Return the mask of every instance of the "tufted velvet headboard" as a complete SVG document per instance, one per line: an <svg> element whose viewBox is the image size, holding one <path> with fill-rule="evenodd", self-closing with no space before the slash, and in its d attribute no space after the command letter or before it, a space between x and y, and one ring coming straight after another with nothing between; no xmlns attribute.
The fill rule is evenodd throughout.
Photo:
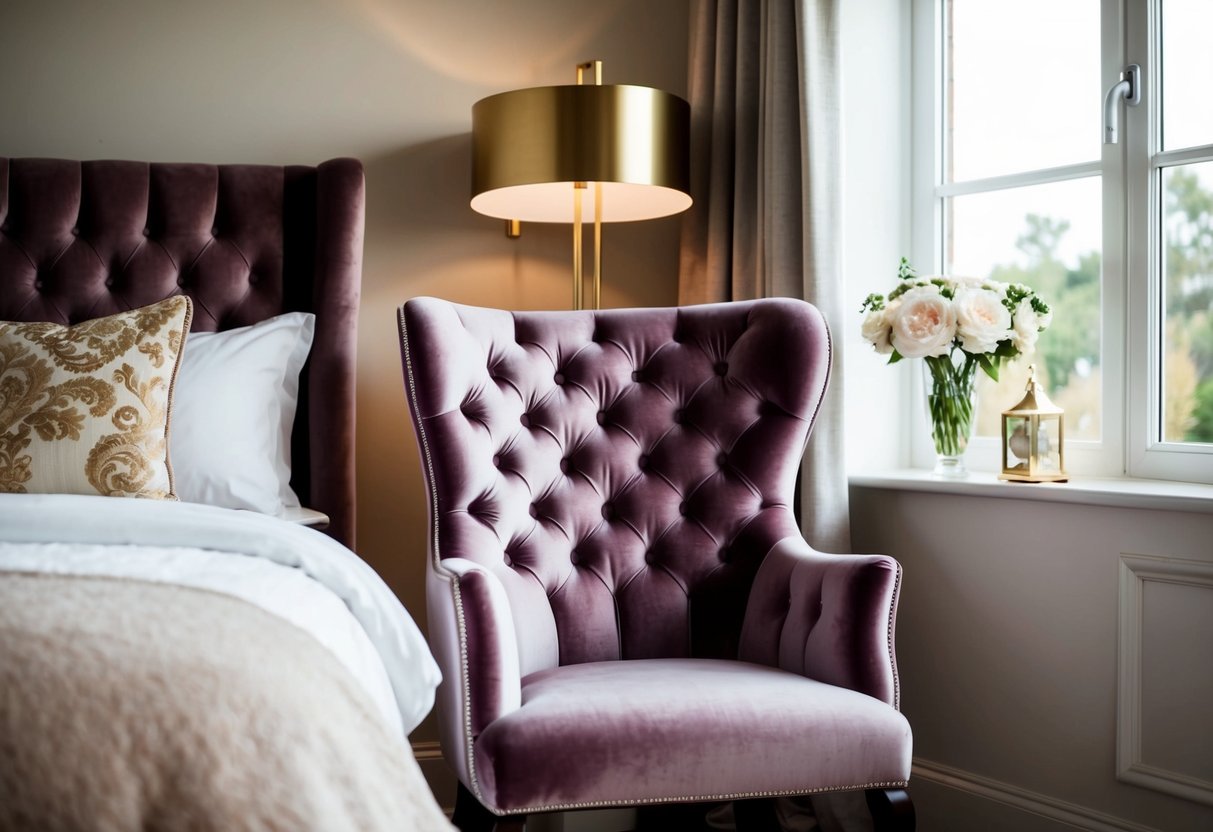
<svg viewBox="0 0 1213 832"><path fill-rule="evenodd" d="M0 158L0 320L43 321L70 324L149 304L181 292L194 299L193 331L213 331L245 326L287 311L311 311L317 316L313 347L301 383L300 400L292 442L292 485L304 504L331 517L327 533L349 546L354 544L354 368L364 220L364 180L360 161L338 158L315 166L222 165Z"/></svg>

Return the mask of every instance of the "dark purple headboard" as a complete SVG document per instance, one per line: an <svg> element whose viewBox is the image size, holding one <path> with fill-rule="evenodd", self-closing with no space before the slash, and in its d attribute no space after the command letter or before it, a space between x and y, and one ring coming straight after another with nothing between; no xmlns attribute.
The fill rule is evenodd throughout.
<svg viewBox="0 0 1213 832"><path fill-rule="evenodd" d="M145 305L182 292L194 299L193 331L213 331L245 326L287 311L310 311L317 315L314 344L304 373L292 445L292 485L305 505L331 517L327 533L352 548L355 518L354 434L356 325L360 290L364 219L364 179L360 161L338 158L315 166L222 165L0 158L0 320L51 321L68 325Z"/></svg>

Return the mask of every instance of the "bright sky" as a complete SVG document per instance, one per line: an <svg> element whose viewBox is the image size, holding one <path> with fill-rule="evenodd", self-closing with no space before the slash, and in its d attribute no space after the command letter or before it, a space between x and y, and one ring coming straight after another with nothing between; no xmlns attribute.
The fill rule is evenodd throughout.
<svg viewBox="0 0 1213 832"><path fill-rule="evenodd" d="M1010 3L985 0L953 0L955 81L954 89L953 181L958 181L1098 160L1102 150L1102 103L1106 85L1099 72L1099 0L1022 0ZM1060 248L1063 261L1071 264L1080 253L1100 248L1100 180L1093 178L956 198L953 273L985 275L993 264L1023 261L1014 241L1025 230L1025 214L1040 213L1072 222ZM1202 89L1213 75L1213 52L1206 41L1213 28L1212 0L1161 0L1164 49L1164 139L1167 149L1213 143L1213 112ZM1213 188L1213 164L1195 167L1206 187Z"/></svg>

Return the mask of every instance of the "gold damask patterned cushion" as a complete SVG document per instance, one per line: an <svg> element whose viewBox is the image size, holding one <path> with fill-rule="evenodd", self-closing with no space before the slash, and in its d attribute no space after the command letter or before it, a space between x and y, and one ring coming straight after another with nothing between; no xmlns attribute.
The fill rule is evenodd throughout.
<svg viewBox="0 0 1213 832"><path fill-rule="evenodd" d="M169 414L175 376L193 311L189 298L179 295L152 305L66 327L52 323L0 322L0 493L66 493L175 499L168 449Z"/></svg>

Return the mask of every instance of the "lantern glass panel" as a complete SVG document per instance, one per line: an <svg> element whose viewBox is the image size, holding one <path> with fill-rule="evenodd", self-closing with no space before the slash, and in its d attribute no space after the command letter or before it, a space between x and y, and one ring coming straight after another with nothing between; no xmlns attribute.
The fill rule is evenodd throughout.
<svg viewBox="0 0 1213 832"><path fill-rule="evenodd" d="M1037 437L1037 449L1039 470L1045 473L1056 473L1061 470L1060 453L1060 417L1054 414L1040 415Z"/></svg>
<svg viewBox="0 0 1213 832"><path fill-rule="evenodd" d="M1030 419L1026 417L1006 416L1006 433L1007 439L1006 464L1009 469L1020 469L1025 472L1028 470L1031 453L1030 426Z"/></svg>

